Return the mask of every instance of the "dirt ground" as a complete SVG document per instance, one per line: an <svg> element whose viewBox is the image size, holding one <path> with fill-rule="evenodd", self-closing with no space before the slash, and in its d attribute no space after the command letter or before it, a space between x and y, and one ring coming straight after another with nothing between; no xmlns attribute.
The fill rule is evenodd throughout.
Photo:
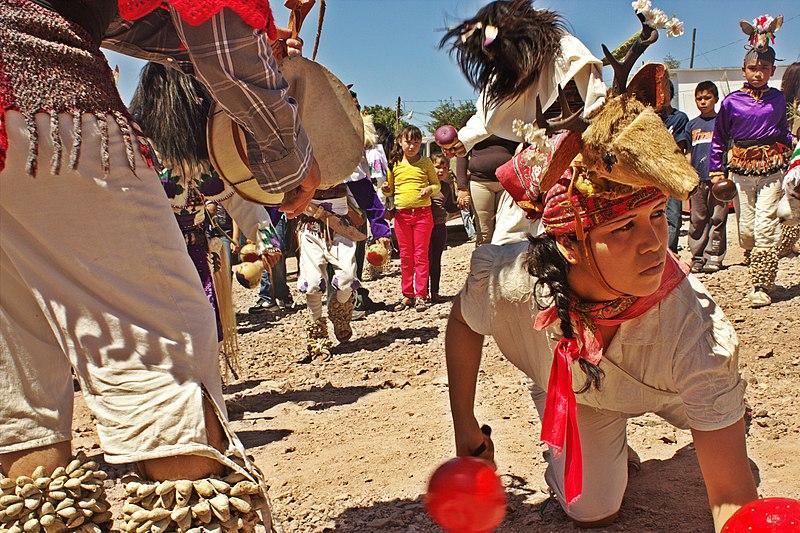
<svg viewBox="0 0 800 533"><path fill-rule="evenodd" d="M303 329L306 309L281 317L245 313L256 293L235 288L244 375L225 386L227 405L234 428L270 481L274 515L285 532L440 532L426 515L421 499L432 469L454 454L442 344L450 303L435 305L423 313L389 310L399 298L399 269L395 260L386 276L366 283L373 300L387 304L354 324L354 339L334 348L330 362L297 363L304 356ZM740 368L749 383L746 395L754 413L747 444L761 495L800 498L800 401L797 391L800 376L800 257L781 259L775 305L757 311L747 308L744 298L749 284L733 229L725 271L701 277L734 324L740 337ZM543 476L545 466L538 438L540 425L522 382L523 375L503 359L493 341L486 341L477 397L478 419L493 425L497 464L508 494L508 511L499 532L577 531L555 503L541 508L548 495ZM652 415L629 420L628 441L642 458L642 470L631 479L618 522L606 531L713 531L704 488L688 431L680 431ZM473 243L466 243L458 226L445 253L442 294L454 296L465 279ZM77 401L75 422L75 443L99 457L99 449L90 416L82 400ZM108 468L115 479L127 469L117 466ZM119 482L109 491L119 503Z"/></svg>

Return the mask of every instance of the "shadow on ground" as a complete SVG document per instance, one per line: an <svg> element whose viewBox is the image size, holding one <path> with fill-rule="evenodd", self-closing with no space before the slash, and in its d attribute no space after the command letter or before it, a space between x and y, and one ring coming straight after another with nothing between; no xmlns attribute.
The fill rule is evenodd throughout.
<svg viewBox="0 0 800 533"><path fill-rule="evenodd" d="M250 431L251 430L239 431L238 430L237 435L246 448L254 448L282 440L292 434L292 430L278 429L277 430L271 429L270 430Z"/></svg>
<svg viewBox="0 0 800 533"><path fill-rule="evenodd" d="M395 327L391 327L380 333L366 337L360 337L348 342L337 345L331 351L334 355L354 353L363 350L374 351L389 346L394 342L401 339L411 339L410 344L425 344L438 336L440 331L438 327L427 326L402 329Z"/></svg>
<svg viewBox="0 0 800 533"><path fill-rule="evenodd" d="M664 460L649 460L642 463L641 471L630 478L618 520L602 531L676 531L713 533L714 529L703 482L693 448L686 446L678 450L671 458ZM557 502L531 486L541 486L541 480L526 480L516 476L503 475L503 480L508 499L507 514L496 533L543 532L576 532L587 531L575 527ZM422 532L441 532L424 511L423 496L413 499L397 499L368 506L347 509L335 519L337 533L355 533L364 531L401 532L412 530ZM751 463L758 480L757 467Z"/></svg>
<svg viewBox="0 0 800 533"><path fill-rule="evenodd" d="M306 390L282 392L274 391L265 391L226 400L230 420L240 420L245 412L257 413L266 411L275 406L284 403L306 403L309 409L316 410L323 410L331 407L355 403L361 397L380 389L380 387L361 386L341 387L335 387L330 384L323 387L316 387Z"/></svg>

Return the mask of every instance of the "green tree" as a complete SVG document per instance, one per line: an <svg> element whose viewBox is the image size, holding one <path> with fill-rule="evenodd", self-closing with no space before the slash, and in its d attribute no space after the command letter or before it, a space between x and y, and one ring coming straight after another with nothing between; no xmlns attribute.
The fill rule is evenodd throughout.
<svg viewBox="0 0 800 533"><path fill-rule="evenodd" d="M668 71L679 69L681 65L681 61L670 54L668 54L664 57L663 62L666 67Z"/></svg>
<svg viewBox="0 0 800 533"><path fill-rule="evenodd" d="M470 117L476 113L476 108L473 101L463 101L457 103L451 99L442 101L430 112L431 120L425 125L432 134L438 127L446 124L450 124L458 128Z"/></svg>
<svg viewBox="0 0 800 533"><path fill-rule="evenodd" d="M372 106L364 106L364 111L368 114L372 115L374 123L378 124L379 123L384 125L389 128L389 131L396 132L410 124L406 121L401 119L399 127L396 127L396 110L387 106L379 105L374 105ZM401 117L403 112L401 107Z"/></svg>

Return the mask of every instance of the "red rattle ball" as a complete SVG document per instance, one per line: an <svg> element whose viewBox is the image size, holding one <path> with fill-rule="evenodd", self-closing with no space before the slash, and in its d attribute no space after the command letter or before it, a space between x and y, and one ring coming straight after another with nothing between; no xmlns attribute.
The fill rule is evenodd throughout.
<svg viewBox="0 0 800 533"><path fill-rule="evenodd" d="M387 264L389 260L389 252L383 244L379 242L375 242L367 248L366 259L372 266L381 267Z"/></svg>
<svg viewBox="0 0 800 533"><path fill-rule="evenodd" d="M506 510L506 496L499 477L485 460L473 457L459 457L450 460L439 466L430 478L425 499L426 510L433 520L449 533L488 533L494 530L503 520Z"/></svg>
<svg viewBox="0 0 800 533"><path fill-rule="evenodd" d="M253 244L247 244L242 246L239 253L239 257L241 262L256 262L260 260L260 255L258 252L257 247Z"/></svg>
<svg viewBox="0 0 800 533"><path fill-rule="evenodd" d="M440 146L444 148L448 148L458 141L458 131L451 125L447 124L442 126L441 126L435 130L434 135L435 142Z"/></svg>
<svg viewBox="0 0 800 533"><path fill-rule="evenodd" d="M800 500L777 497L771 497L754 500L744 505L731 516L721 530L722 533L800 533Z"/></svg>

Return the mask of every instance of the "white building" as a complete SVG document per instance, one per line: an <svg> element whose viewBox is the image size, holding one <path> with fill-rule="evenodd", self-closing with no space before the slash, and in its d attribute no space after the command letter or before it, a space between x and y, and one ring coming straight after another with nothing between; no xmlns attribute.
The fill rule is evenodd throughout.
<svg viewBox="0 0 800 533"><path fill-rule="evenodd" d="M673 107L686 113L690 119L698 116L699 112L694 101L694 93L696 85L705 80L714 81L719 91L720 101L730 93L741 88L744 83L744 79L741 67L728 67L726 68L708 68L678 69L670 70L670 77L675 87L675 96L672 103ZM782 77L788 65L777 65L775 75L770 78L769 86L780 89Z"/></svg>

